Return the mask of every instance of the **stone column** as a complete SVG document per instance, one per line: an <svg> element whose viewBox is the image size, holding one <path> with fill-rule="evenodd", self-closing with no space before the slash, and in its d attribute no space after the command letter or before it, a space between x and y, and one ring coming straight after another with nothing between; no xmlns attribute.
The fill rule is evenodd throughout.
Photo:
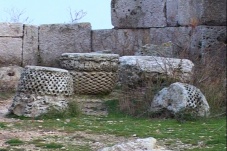
<svg viewBox="0 0 227 151"><path fill-rule="evenodd" d="M59 110L67 108L67 101L73 92L73 84L72 79L68 71L66 70L55 68L36 66L26 66L23 71L19 82L17 91L12 104L10 108L9 107L9 112L20 116L22 115L28 117L36 117L44 113L47 113L50 108L52 107Z"/></svg>

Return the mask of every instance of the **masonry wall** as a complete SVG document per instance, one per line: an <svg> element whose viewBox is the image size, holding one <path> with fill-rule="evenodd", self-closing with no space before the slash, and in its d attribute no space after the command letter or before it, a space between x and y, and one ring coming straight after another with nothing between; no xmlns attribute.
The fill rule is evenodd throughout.
<svg viewBox="0 0 227 151"><path fill-rule="evenodd" d="M16 23L0 23L0 66L17 65L21 66L32 65L37 65L55 67L59 67L59 58L62 53L71 52L91 52L103 50L110 50L114 53L122 55L134 55L140 48L146 44L160 44L171 41L173 42L175 50L180 51L186 50L201 55L212 52L215 56L218 52L222 57L226 57L226 0L208 0L204 1L198 0L138 0L131 1L125 0L112 0L110 5L111 11L111 19L114 29L92 30L90 23L68 24L50 24L38 26L28 25Z"/></svg>

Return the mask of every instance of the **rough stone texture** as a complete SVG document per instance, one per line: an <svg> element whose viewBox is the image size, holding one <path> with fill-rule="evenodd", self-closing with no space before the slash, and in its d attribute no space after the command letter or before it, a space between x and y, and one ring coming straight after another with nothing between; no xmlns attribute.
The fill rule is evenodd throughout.
<svg viewBox="0 0 227 151"><path fill-rule="evenodd" d="M22 37L23 35L23 24L19 23L0 23L0 37Z"/></svg>
<svg viewBox="0 0 227 151"><path fill-rule="evenodd" d="M18 85L18 84L23 68L18 66L9 66L7 67L1 67L0 70L0 91L15 91Z"/></svg>
<svg viewBox="0 0 227 151"><path fill-rule="evenodd" d="M56 68L43 67L37 66L26 66L23 71L19 82L17 91L9 110L10 113L13 113L19 116L35 117L47 112L51 107L55 108L59 110L67 108L67 103L68 97L72 95L73 91L73 82L71 77L67 70L60 69Z"/></svg>
<svg viewBox="0 0 227 151"><path fill-rule="evenodd" d="M5 66L16 65L20 66L22 62L22 38L18 38L4 37L0 37L0 66Z"/></svg>
<svg viewBox="0 0 227 151"><path fill-rule="evenodd" d="M108 50L112 50L113 53L121 55L121 56L126 55L132 55L142 46L146 44L150 43L150 30L148 29L117 29L119 30L113 29L109 29L111 30L93 30L92 33L92 51Z"/></svg>
<svg viewBox="0 0 227 151"><path fill-rule="evenodd" d="M170 111L175 114L184 111L191 112L198 116L208 116L209 114L209 106L205 97L199 89L194 86L188 84L177 82L172 84L167 88L165 88L158 92L154 97L153 102L152 100L150 111L153 112L160 112L164 110L162 109L168 109L166 110Z"/></svg>
<svg viewBox="0 0 227 151"><path fill-rule="evenodd" d="M177 79L183 81L189 81L193 72L193 68L194 64L189 60L185 59L165 58L166 57L145 56L122 56L124 57L120 57L119 76L119 82L127 84L131 86L137 85L140 81L144 81L144 76L146 76L150 78L159 75L166 75L171 78Z"/></svg>
<svg viewBox="0 0 227 151"><path fill-rule="evenodd" d="M119 55L115 54L111 54L91 53L64 53L60 59L61 61L61 66L64 68L69 70L71 75L72 75L74 84L74 89L75 93L80 94L92 94L107 93L111 92L114 86L117 79L117 75L119 59Z"/></svg>
<svg viewBox="0 0 227 151"><path fill-rule="evenodd" d="M37 65L38 63L38 32L38 28L37 26L29 25L24 25L24 29L23 46L23 60L22 64L23 66L30 65Z"/></svg>
<svg viewBox="0 0 227 151"><path fill-rule="evenodd" d="M201 25L222 26L226 26L226 0L216 0L218 1L208 0L203 1L201 0L167 0L166 6L167 24L169 26L194 26Z"/></svg>
<svg viewBox="0 0 227 151"><path fill-rule="evenodd" d="M145 45L140 48L138 52L135 53L136 56L152 56L167 57L173 57L175 56L173 50L173 43L171 42L166 42L168 43L164 43L160 45L148 44Z"/></svg>
<svg viewBox="0 0 227 151"><path fill-rule="evenodd" d="M97 151L171 151L169 150L164 149L166 148L161 148L157 147L156 143L156 139L152 137L148 137L150 138L137 139L133 141L130 141L117 144L111 147L107 147L99 150Z"/></svg>
<svg viewBox="0 0 227 151"><path fill-rule="evenodd" d="M39 46L41 61L41 65L44 66L59 67L59 60L58 60L62 53L86 52L91 52L91 27L90 23L80 23L76 24L55 24L43 25L39 26Z"/></svg>
<svg viewBox="0 0 227 151"><path fill-rule="evenodd" d="M73 99L78 103L79 107L83 114L87 115L102 116L107 116L108 114L106 105L104 104L104 100L100 99L90 98L92 97L87 98L85 97L81 97L77 96L77 97Z"/></svg>
<svg viewBox="0 0 227 151"><path fill-rule="evenodd" d="M226 55L223 54L226 54L226 45L227 41L226 28L225 26L197 26L194 31L194 33L192 37L191 46L191 48L192 52L196 53L200 53L203 57L204 56L208 54L221 58L216 60L222 61L222 65L226 63Z"/></svg>
<svg viewBox="0 0 227 151"><path fill-rule="evenodd" d="M150 29L151 43L153 44L160 45L163 43L169 42L170 40L173 44L174 52L176 52L184 50L189 50L191 38L191 27L168 27L164 28L152 28Z"/></svg>
<svg viewBox="0 0 227 151"><path fill-rule="evenodd" d="M111 3L111 17L112 25L117 28L139 28L160 27L165 27L166 25L165 9L166 5L166 0L155 0L149 1L151 0L136 0L132 1L126 0L112 0Z"/></svg>

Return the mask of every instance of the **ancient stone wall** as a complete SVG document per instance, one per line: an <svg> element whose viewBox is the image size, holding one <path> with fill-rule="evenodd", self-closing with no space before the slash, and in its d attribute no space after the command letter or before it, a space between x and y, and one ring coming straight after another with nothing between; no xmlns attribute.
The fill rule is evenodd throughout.
<svg viewBox="0 0 227 151"><path fill-rule="evenodd" d="M22 66L31 65L35 65L55 67L60 67L59 62L59 58L62 53L92 52L96 51L109 50L122 56L129 55L134 55L143 45L150 44L159 45L171 41L173 42L174 51L178 51L187 50L191 52L201 54L221 52L221 57L226 51L226 0L208 0L204 1L200 0L138 0L131 1L127 0L112 0L110 5L111 11L111 20L114 27L113 29L92 30L90 23L68 24L54 24L35 26L31 25L4 23L0 23L0 66L17 65Z"/></svg>

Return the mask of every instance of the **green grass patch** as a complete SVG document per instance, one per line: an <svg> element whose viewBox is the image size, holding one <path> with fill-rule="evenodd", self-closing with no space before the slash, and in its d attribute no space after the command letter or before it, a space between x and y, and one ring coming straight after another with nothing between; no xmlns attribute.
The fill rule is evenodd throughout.
<svg viewBox="0 0 227 151"><path fill-rule="evenodd" d="M17 146L25 144L24 143L24 142L18 139L11 139L5 142L5 143L10 145L11 146Z"/></svg>
<svg viewBox="0 0 227 151"><path fill-rule="evenodd" d="M0 122L0 129L6 128L7 127L5 123Z"/></svg>

